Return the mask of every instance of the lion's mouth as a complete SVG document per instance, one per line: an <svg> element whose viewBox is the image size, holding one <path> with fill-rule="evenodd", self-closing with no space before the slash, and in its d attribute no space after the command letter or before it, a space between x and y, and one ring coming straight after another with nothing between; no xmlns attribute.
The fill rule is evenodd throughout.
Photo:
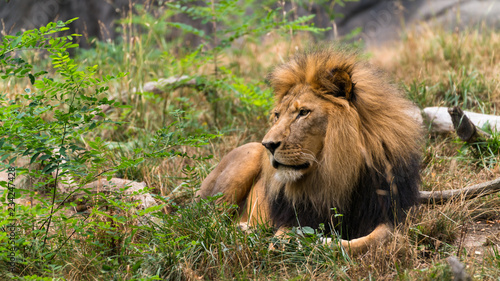
<svg viewBox="0 0 500 281"><path fill-rule="evenodd" d="M297 165L286 165L279 162L274 159L272 161L272 166L277 169L280 167L286 168L290 168L296 170L300 170L309 168L310 164L310 163L307 162L303 164Z"/></svg>

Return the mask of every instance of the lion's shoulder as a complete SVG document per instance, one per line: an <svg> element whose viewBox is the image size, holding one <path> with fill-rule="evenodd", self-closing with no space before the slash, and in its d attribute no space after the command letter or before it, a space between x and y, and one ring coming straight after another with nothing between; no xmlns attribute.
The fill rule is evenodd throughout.
<svg viewBox="0 0 500 281"><path fill-rule="evenodd" d="M226 202L240 204L245 200L247 195L261 172L265 150L261 143L253 142L235 148L222 158L220 162L205 179L202 183L200 190L196 193L196 197L205 198L215 195L219 193L225 194L220 200Z"/></svg>

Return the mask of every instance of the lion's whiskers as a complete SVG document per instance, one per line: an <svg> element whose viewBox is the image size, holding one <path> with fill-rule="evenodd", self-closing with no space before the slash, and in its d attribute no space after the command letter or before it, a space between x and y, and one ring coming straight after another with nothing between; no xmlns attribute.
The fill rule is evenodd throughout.
<svg viewBox="0 0 500 281"><path fill-rule="evenodd" d="M307 152L300 152L300 154L302 157L304 159L308 161L315 162L313 163L319 164L319 162L315 156L314 156L312 152L308 151L310 152L305 153Z"/></svg>

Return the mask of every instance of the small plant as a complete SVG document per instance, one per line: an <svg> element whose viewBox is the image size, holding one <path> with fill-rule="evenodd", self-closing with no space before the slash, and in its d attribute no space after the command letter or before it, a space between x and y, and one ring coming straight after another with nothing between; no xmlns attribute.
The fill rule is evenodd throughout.
<svg viewBox="0 0 500 281"><path fill-rule="evenodd" d="M481 141L470 143L464 143L459 152L461 156L466 158L474 163L480 167L489 169L493 168L497 166L499 162L500 148L500 135L497 130L492 129L489 123L486 123L481 129L485 132L491 136Z"/></svg>
<svg viewBox="0 0 500 281"><path fill-rule="evenodd" d="M16 34L15 36L4 36L0 48L0 70L2 79L27 78L32 87L26 87L23 93L18 93L13 101L4 94L0 99L2 106L0 113L0 156L2 163L5 159L11 166L15 167L18 176L30 179L36 179L36 184L28 185L29 180L17 188L17 194L24 198L30 195L41 201L34 209L23 205L17 206L18 229L27 230L17 242L20 251L17 256L18 266L41 265L48 260L52 259L59 249L55 244L69 238L59 225L54 228L54 223L62 221L66 224L79 225L78 218L68 218L63 215L58 214L69 195L60 196L58 187L71 183L65 179L72 178L71 182L76 183L82 178L95 178L96 174L89 174L86 165L90 163L101 163L105 161L104 153L86 149L82 139L89 133L108 121L101 108L103 106L120 106L106 98L108 88L105 84L114 79L124 77L124 72L115 76L95 77L98 66L88 67L84 70L80 70L78 64L69 56L68 49L78 47L71 41L75 35L56 37L55 33L67 30L66 26L76 19L64 22L50 23L46 26ZM49 57L53 68L39 71L23 58L23 50L44 50ZM48 200L38 195L44 192L50 194ZM49 231L58 232L60 236L54 236ZM1 255L5 255L7 251L2 251ZM2 196L5 201L6 192Z"/></svg>
<svg viewBox="0 0 500 281"><path fill-rule="evenodd" d="M429 106L433 106L434 99L436 94L436 88L440 86L439 84L432 86L428 86L426 81L421 81L413 80L409 86L403 84L403 87L409 99L413 101L419 108L424 108Z"/></svg>
<svg viewBox="0 0 500 281"><path fill-rule="evenodd" d="M62 210L68 205L76 206L68 200L80 186L99 177L109 177L137 167L144 161L143 155L149 159L181 157L202 161L208 157L198 156L191 157L186 153L175 150L181 146L195 147L207 144L207 140L213 139L217 135L205 134L196 136L184 134L185 123L179 116L179 120L154 133L144 151L136 149L131 157L123 156L117 159L113 155L113 149L106 140L99 137L87 138L104 124L122 125L121 123L109 120L101 108L107 107L120 108L122 104L108 99L108 82L122 78L127 74L121 73L115 76L96 77L97 65L80 70L79 66L66 50L78 46L70 42L75 35L58 37L52 35L65 30L74 19L65 22L51 23L46 26L11 36L5 36L0 47L0 71L2 79L27 78L32 86L25 89L24 93L11 100L5 95L0 98L3 107L0 113L0 158L16 169L18 176L29 179L16 189L21 198L39 201L35 207L22 204L17 208L18 229L27 230L17 242L21 247L17 254L18 266L23 265L28 272L35 265L44 268L59 254L68 252L63 247L69 247L75 243L81 246L92 245L102 253L124 254L120 241L131 239L136 231L121 236L120 230L131 226L138 216L160 211L162 205L147 209L129 217L124 217L123 213L134 209L133 204L102 194L89 194L98 204L83 221L80 216L67 216ZM23 56L23 51L28 49L45 50L54 68L36 72ZM113 206L114 214L102 211L103 206ZM61 187L70 187L71 194L61 194ZM8 216L1 223L6 225ZM7 255L7 251L2 251L1 255ZM67 231L70 224L73 231ZM3 193L3 201L8 193ZM177 110L176 117L182 113ZM49 198L43 197L48 192Z"/></svg>

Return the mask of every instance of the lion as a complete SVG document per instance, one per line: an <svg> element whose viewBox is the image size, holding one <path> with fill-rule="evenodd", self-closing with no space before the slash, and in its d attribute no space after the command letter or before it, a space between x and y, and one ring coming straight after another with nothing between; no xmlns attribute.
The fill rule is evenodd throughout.
<svg viewBox="0 0 500 281"><path fill-rule="evenodd" d="M404 220L407 210L419 202L419 178L421 125L407 114L413 105L400 94L397 89L385 80L381 74L367 63L360 60L356 52L338 48L323 48L298 53L287 62L275 67L267 78L275 93L275 107L272 111L272 126L260 143L249 143L232 150L204 180L196 196L201 199L221 193L219 201L239 205L239 221L243 225L271 224L280 236L293 227L324 227L326 233L334 232L340 235L342 245L354 252L365 251L369 246L387 240L396 224Z"/></svg>

